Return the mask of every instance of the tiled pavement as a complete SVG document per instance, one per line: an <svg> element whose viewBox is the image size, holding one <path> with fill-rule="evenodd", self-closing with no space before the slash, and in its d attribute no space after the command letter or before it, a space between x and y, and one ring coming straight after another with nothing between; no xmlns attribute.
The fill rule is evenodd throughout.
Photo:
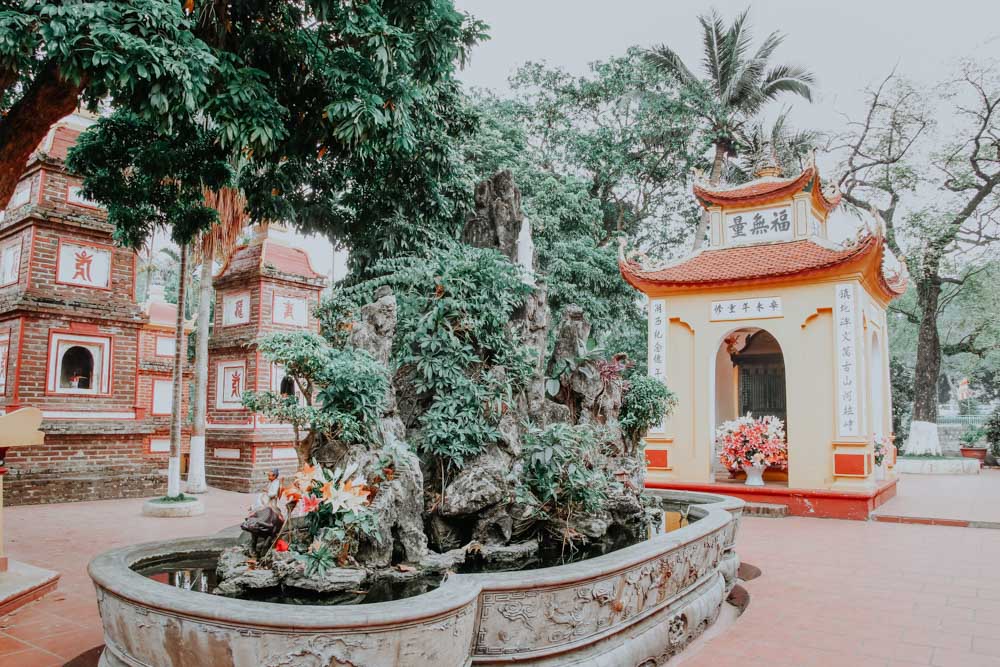
<svg viewBox="0 0 1000 667"><path fill-rule="evenodd" d="M912 474L902 475L898 485L896 497L877 509L874 514L880 517L896 517L908 520L920 519L935 520L946 520L1000 527L1000 469L983 469L979 475L930 475Z"/></svg>
<svg viewBox="0 0 1000 667"><path fill-rule="evenodd" d="M796 518L746 518L737 544L742 559L761 568L762 576L744 584L752 596L748 610L731 628L699 646L697 654L683 656L684 667L783 667L932 665L936 667L1000 665L1000 530ZM140 500L7 508L8 547L12 557L63 572L58 592L0 620L0 667L61 665L101 644L100 624L85 564L95 553L120 545L177 536L207 534L239 522L250 497L213 490L206 498L207 515L188 519L150 519L139 516Z"/></svg>
<svg viewBox="0 0 1000 667"><path fill-rule="evenodd" d="M251 495L213 490L203 496L208 511L204 516L179 519L141 517L142 499L5 508L5 528L8 555L12 558L61 572L57 590L44 598L0 619L0 667L45 667L64 664L104 642L92 584L86 572L87 563L96 553L120 546L159 539L209 534L241 522L251 501ZM97 663L80 660L80 667Z"/></svg>
<svg viewBox="0 0 1000 667"><path fill-rule="evenodd" d="M759 567L763 575L743 585L750 593L750 606L729 630L680 663L687 667L767 666L772 667L848 667L933 665L937 667L998 667L1000 657L1000 530L815 519L794 517L778 519L745 519L737 547L742 559Z"/></svg>

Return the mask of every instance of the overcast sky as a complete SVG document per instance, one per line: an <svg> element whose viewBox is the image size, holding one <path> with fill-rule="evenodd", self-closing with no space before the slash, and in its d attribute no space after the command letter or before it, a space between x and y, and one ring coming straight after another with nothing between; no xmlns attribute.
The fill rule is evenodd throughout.
<svg viewBox="0 0 1000 667"><path fill-rule="evenodd" d="M1000 58L1000 0L838 0L830 3L813 0L760 0L754 3L721 0L711 3L674 0L457 0L455 5L490 24L490 40L476 47L460 78L469 86L506 90L508 75L517 67L528 60L543 61L578 75L586 74L588 63L621 53L631 45L647 47L662 43L672 46L696 73L700 72L701 34L697 16L715 7L728 21L749 5L757 44L770 30L782 31L787 37L775 55L775 61L806 66L818 79L813 104L787 99L793 108L791 119L793 125L830 132L843 128L843 113L854 115L863 107L863 87L884 78L894 67L902 75L928 86L949 77L961 57ZM333 256L325 242L310 245L318 271L328 272Z"/></svg>

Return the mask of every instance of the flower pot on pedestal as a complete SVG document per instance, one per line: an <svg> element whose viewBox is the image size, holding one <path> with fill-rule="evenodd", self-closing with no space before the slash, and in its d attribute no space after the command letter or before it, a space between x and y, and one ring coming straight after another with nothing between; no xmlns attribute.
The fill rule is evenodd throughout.
<svg viewBox="0 0 1000 667"><path fill-rule="evenodd" d="M743 468L746 474L745 486L760 487L764 486L764 482L762 477L765 466L761 465L744 465Z"/></svg>

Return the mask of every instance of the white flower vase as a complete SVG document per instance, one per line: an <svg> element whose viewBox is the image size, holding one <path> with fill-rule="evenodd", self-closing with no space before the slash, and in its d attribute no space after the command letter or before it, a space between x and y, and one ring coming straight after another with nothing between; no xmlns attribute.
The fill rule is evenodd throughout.
<svg viewBox="0 0 1000 667"><path fill-rule="evenodd" d="M763 474L765 466L761 465L744 465L743 469L746 474L746 478L745 485L753 487L764 487Z"/></svg>
<svg viewBox="0 0 1000 667"><path fill-rule="evenodd" d="M884 465L879 465L875 466L875 481L884 481L886 477L886 469Z"/></svg>

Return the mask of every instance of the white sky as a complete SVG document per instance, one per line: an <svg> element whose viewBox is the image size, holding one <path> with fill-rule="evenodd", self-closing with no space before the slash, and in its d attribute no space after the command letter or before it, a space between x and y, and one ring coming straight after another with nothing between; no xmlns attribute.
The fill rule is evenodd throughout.
<svg viewBox="0 0 1000 667"><path fill-rule="evenodd" d="M751 17L757 42L773 29L785 33L786 39L775 55L775 61L807 66L817 77L813 104L788 99L793 125L834 132L843 126L843 113L856 115L863 106L862 88L882 79L893 69L916 82L929 85L949 77L960 57L1000 57L1000 0L839 0L830 3L811 0L760 0L752 5ZM491 39L477 47L460 77L468 86L506 90L509 73L528 60L544 61L578 75L586 74L588 62L623 53L631 45L649 46L665 43L675 49L695 72L700 71L701 45L697 16L715 7L727 21L750 4L746 0L706 2L673 0L456 0L457 7L489 23ZM307 244L317 271L328 272L333 262L333 251L323 238Z"/></svg>

